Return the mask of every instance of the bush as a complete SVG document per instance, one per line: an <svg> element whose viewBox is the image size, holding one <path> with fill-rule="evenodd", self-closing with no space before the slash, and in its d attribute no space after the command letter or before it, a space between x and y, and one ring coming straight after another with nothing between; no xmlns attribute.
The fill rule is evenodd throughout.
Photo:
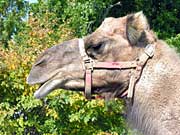
<svg viewBox="0 0 180 135"><path fill-rule="evenodd" d="M49 16L48 20L45 21L50 22L55 21L58 23L55 25L51 24L50 26L54 29L56 29L59 24L65 23L69 28L73 30L75 35L80 37L85 35L94 30L101 22L104 16L103 15L105 10L112 2L112 0L103 0L105 1L97 0L73 0L75 1L69 0L58 1L54 0L48 0L47 2L43 1L40 1L42 2L36 4L32 4L31 9L35 15L42 19L46 17L44 13L50 13L54 15Z"/></svg>
<svg viewBox="0 0 180 135"><path fill-rule="evenodd" d="M172 37L166 40L168 44L178 49L177 50L179 53L180 51L180 34L178 34L174 37Z"/></svg>
<svg viewBox="0 0 180 135"><path fill-rule="evenodd" d="M111 0L99 1L101 0L77 0L73 1L69 1L68 4L67 8L65 8L64 13L62 16L63 23L64 22L69 22L69 27L70 27L75 30L76 35L80 37L86 35L91 32L94 31L104 18L103 17L104 12L107 7L111 4ZM74 12L75 11L77 12Z"/></svg>
<svg viewBox="0 0 180 135"><path fill-rule="evenodd" d="M147 17L151 27L156 31L160 39L161 38L166 39L174 36L179 33L180 33L180 20L180 1L168 0L155 0L157 1L149 0L123 0L125 1L121 1L121 6L117 6L113 8L110 11L109 16L115 16L117 17L125 15L129 13L135 13L133 12L143 11L144 13ZM116 0L116 2L118 1L120 0Z"/></svg>

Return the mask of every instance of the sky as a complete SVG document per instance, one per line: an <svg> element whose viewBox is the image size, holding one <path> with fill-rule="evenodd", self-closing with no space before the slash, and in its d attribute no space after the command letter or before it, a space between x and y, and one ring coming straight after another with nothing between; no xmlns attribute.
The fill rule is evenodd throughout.
<svg viewBox="0 0 180 135"><path fill-rule="evenodd" d="M36 0L25 0L30 2L28 3L36 3L38 1Z"/></svg>

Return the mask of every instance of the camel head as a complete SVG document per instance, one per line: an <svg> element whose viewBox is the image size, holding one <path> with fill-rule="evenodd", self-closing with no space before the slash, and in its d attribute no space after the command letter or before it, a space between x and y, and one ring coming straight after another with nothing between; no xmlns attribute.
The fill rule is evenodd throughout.
<svg viewBox="0 0 180 135"><path fill-rule="evenodd" d="M137 59L138 55L142 52L148 43L154 40L153 35L149 28L149 25L146 18L142 12L139 12L122 17L118 18L109 17L105 19L99 27L91 34L84 37L83 39L85 47L85 51L88 56L95 61L103 62L130 61ZM85 84L84 81L85 78L83 66L83 62L82 58L80 54L79 45L78 39L74 39L52 47L44 51L37 59L33 66L27 79L28 84L41 84L40 88L34 94L36 98L41 98L45 96L52 91L59 88L76 91L84 91ZM129 80L129 70L121 70L117 69L113 70L103 69L99 69L92 72L92 93L96 94L100 94L106 98L110 98L117 97L124 91L128 88Z"/></svg>

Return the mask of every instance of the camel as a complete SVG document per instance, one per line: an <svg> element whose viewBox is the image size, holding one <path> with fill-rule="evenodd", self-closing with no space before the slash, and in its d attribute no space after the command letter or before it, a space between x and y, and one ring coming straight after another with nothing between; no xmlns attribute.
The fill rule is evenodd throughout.
<svg viewBox="0 0 180 135"><path fill-rule="evenodd" d="M33 94L37 98L42 98L54 90L59 88L77 91L85 91L85 96L90 100L92 94L97 94L106 99L121 98L131 102L127 102L127 119L129 126L138 131L137 134L150 135L180 135L180 59L178 54L175 49L170 47L163 41L159 39L151 29L143 12L137 12L119 18L107 17L102 23L94 32L78 40L78 38L63 42L63 43L52 47L44 51L37 59L31 70L27 80L28 84L41 84L40 88Z"/></svg>

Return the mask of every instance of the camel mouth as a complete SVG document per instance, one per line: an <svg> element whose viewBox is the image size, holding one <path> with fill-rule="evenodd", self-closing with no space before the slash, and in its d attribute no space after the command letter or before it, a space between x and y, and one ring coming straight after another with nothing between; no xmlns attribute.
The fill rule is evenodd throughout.
<svg viewBox="0 0 180 135"><path fill-rule="evenodd" d="M51 92L56 89L63 89L77 91L83 91L84 89L84 85L83 80L78 78L74 79L68 79L70 78L62 79L58 78L54 77L50 79L45 82L41 83L40 84L39 88L35 91L34 96L35 98L40 99L46 96Z"/></svg>

